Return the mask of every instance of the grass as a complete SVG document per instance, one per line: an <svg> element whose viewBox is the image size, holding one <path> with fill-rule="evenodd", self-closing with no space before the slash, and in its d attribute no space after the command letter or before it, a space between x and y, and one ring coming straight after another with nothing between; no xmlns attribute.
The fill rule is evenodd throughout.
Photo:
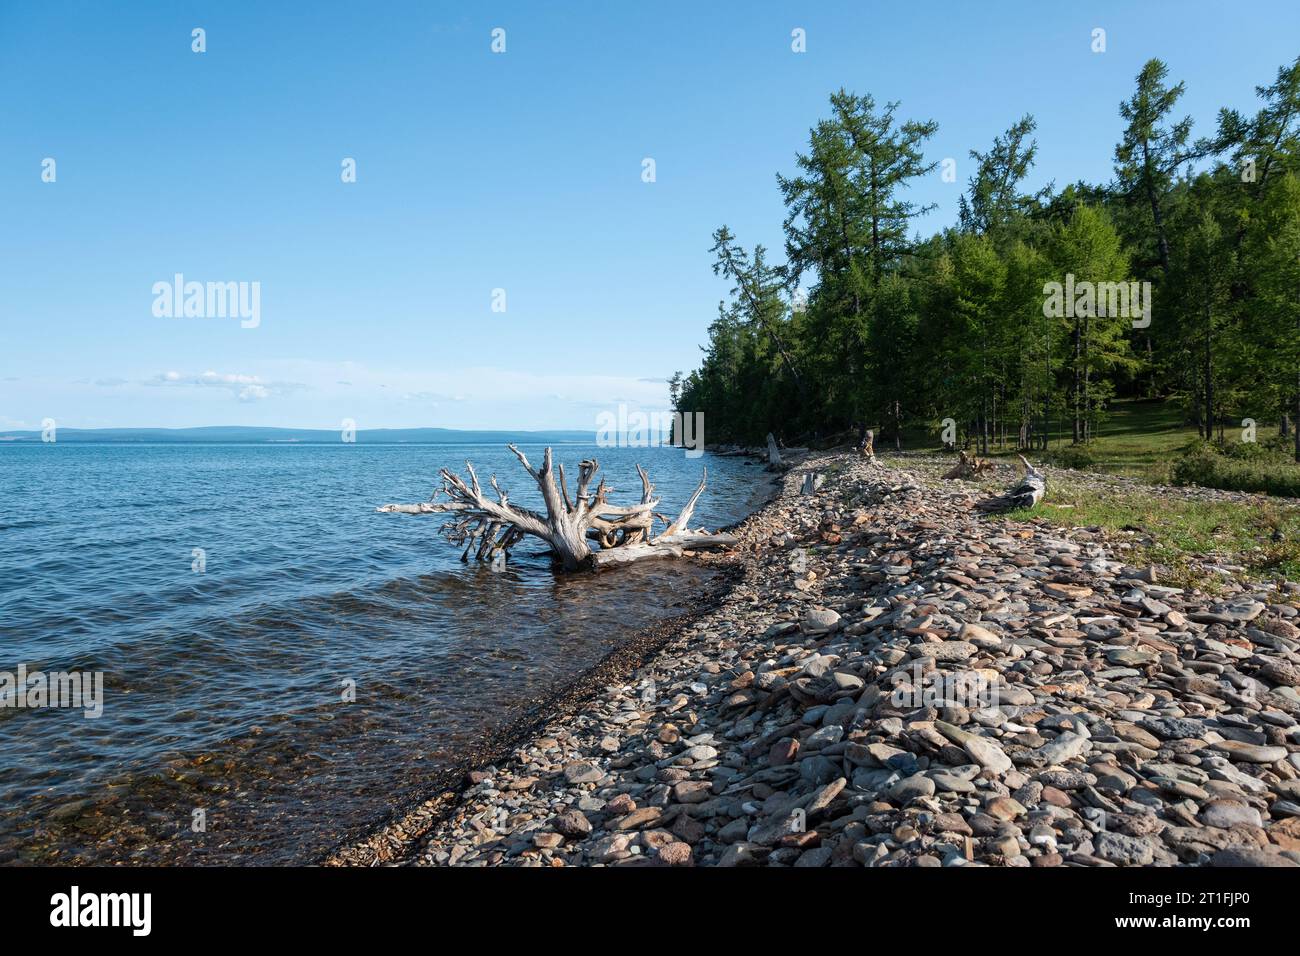
<svg viewBox="0 0 1300 956"><path fill-rule="evenodd" d="M1268 500L1247 502L1190 500L1137 492L1120 494L1063 478L1052 482L1049 500L1033 508L1014 511L1009 516L1023 520L1040 519L1056 526L1102 528L1112 532L1132 532L1133 547L1123 557L1131 565L1157 564L1166 570L1161 580L1172 585L1214 592L1222 582L1223 575L1203 569L1197 557L1244 568L1233 576L1243 580L1300 580L1300 505Z"/></svg>
<svg viewBox="0 0 1300 956"><path fill-rule="evenodd" d="M1054 427L1049 436L1048 460L1062 466L1130 476L1155 484L1170 484L1172 465L1198 437L1195 426L1184 422L1181 409L1176 402L1162 400L1118 400L1113 403L1091 442L1085 447L1073 446L1068 428L1064 425ZM931 432L917 431L905 436L905 447L935 447L935 437ZM1278 435L1277 426L1258 426L1256 438L1259 444ZM1224 429L1228 445L1240 444L1240 429ZM992 457L1014 457L1015 449L994 447L989 451Z"/></svg>
<svg viewBox="0 0 1300 956"><path fill-rule="evenodd" d="M1176 461L1172 469L1172 478L1176 485L1197 485L1228 490L1264 493L1277 496L1300 497L1300 469L1287 454L1258 445L1237 445L1222 451L1207 443L1191 450Z"/></svg>

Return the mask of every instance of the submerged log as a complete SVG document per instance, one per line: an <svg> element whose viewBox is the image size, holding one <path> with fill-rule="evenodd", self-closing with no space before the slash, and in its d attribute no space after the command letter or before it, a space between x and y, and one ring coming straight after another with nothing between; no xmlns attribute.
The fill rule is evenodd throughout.
<svg viewBox="0 0 1300 956"><path fill-rule="evenodd" d="M566 570L628 562L651 557L679 557L685 549L727 547L735 543L734 536L689 531L687 525L706 486L707 471L676 519L670 522L655 510L659 503L645 469L636 466L642 485L641 501L635 505L617 506L607 500L613 490L602 479L592 492L591 483L600 466L594 458L580 462L574 497L570 498L563 465L553 468L551 447L545 449L541 467L534 467L523 452L512 444L507 446L539 487L546 510L545 514L512 503L494 476L489 480L495 499L483 490L472 463L466 462L468 481L445 468L440 470L442 485L428 501L411 504L385 504L376 509L380 512L412 514L440 514L452 516L441 528L451 542L465 545L462 561L474 550L476 559L499 566L511 548L529 534L546 542L557 560ZM667 525L661 535L652 534L656 518ZM609 556L623 551L624 557Z"/></svg>

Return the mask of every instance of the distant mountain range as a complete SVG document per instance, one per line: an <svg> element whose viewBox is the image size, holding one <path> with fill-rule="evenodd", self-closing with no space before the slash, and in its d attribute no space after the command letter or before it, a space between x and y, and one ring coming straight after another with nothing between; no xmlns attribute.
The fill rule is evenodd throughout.
<svg viewBox="0 0 1300 956"><path fill-rule="evenodd" d="M337 429L305 429L269 427L212 426L192 428L115 428L93 429L58 428L55 437L57 442L136 443L303 443L336 444L342 442L341 431ZM595 441L596 431L522 431L462 430L439 428L397 428L393 429L360 429L355 432L355 442L367 444L416 443L483 443L487 442L589 443ZM42 441L42 431L0 431L0 443L38 443Z"/></svg>

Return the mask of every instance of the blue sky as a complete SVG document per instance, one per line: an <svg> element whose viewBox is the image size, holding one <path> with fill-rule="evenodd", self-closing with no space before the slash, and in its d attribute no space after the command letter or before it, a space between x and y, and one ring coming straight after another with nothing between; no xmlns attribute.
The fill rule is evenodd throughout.
<svg viewBox="0 0 1300 956"><path fill-rule="evenodd" d="M938 120L929 158L958 158L958 185L933 176L915 186L915 200L939 204L925 230L951 223L970 165L966 158L1027 111L1039 120L1037 183L1107 180L1120 124L1116 109L1145 59L1159 55L1188 87L1182 106L1207 133L1220 106L1255 107L1254 89L1300 52L1300 5L1293 2L889 3L317 3L52 3L0 5L0 428L37 428L47 416L63 427L245 425L335 427L347 417L362 427L588 428L603 409L666 405L665 376L694 366L725 285L710 273L710 231L726 222L742 242L780 250L782 209L776 185L837 87L901 102L900 117ZM242 329L237 319L156 317L152 287L179 272L188 280L260 282L260 324ZM343 158L356 159L357 183L340 182ZM807 53L791 52L792 29L806 30ZM1090 51L1093 28L1106 29L1106 53ZM506 30L506 53L491 52L491 30ZM191 52L193 28L206 30L207 52ZM493 289L506 290L506 312L491 311ZM643 158L655 159L656 182L642 182ZM56 182L41 181L44 158L55 159Z"/></svg>

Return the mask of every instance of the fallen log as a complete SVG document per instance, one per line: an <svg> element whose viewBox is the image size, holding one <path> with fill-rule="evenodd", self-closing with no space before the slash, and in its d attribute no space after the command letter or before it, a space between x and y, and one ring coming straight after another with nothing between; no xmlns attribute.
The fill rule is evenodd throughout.
<svg viewBox="0 0 1300 956"><path fill-rule="evenodd" d="M507 446L539 487L546 510L545 514L513 503L494 475L489 481L496 499L484 492L472 463L466 461L467 480L443 467L439 473L443 483L427 502L384 504L375 510L386 513L451 515L441 530L451 542L466 545L461 560L465 561L473 549L477 560L498 566L513 546L530 535L546 542L558 563L567 570L641 560L651 557L681 557L682 551L732 546L735 537L688 530L688 523L706 486L708 470L676 519L670 522L656 511L659 501L645 469L636 466L642 485L641 501L635 505L617 506L607 500L613 489L602 479L592 492L589 488L600 466L594 458L580 462L574 497L570 497L563 464L553 469L551 448L546 448L541 466L536 468L514 444ZM661 535L652 534L656 518L667 525ZM626 557L610 557L617 552L626 552ZM598 563L592 556L604 555Z"/></svg>
<svg viewBox="0 0 1300 956"><path fill-rule="evenodd" d="M1045 476L1031 465L1023 455L1017 455L1024 470L1023 476L1003 494L979 503L976 507L982 511L990 512L1007 511L1019 508L1030 508L1038 504L1045 496Z"/></svg>

